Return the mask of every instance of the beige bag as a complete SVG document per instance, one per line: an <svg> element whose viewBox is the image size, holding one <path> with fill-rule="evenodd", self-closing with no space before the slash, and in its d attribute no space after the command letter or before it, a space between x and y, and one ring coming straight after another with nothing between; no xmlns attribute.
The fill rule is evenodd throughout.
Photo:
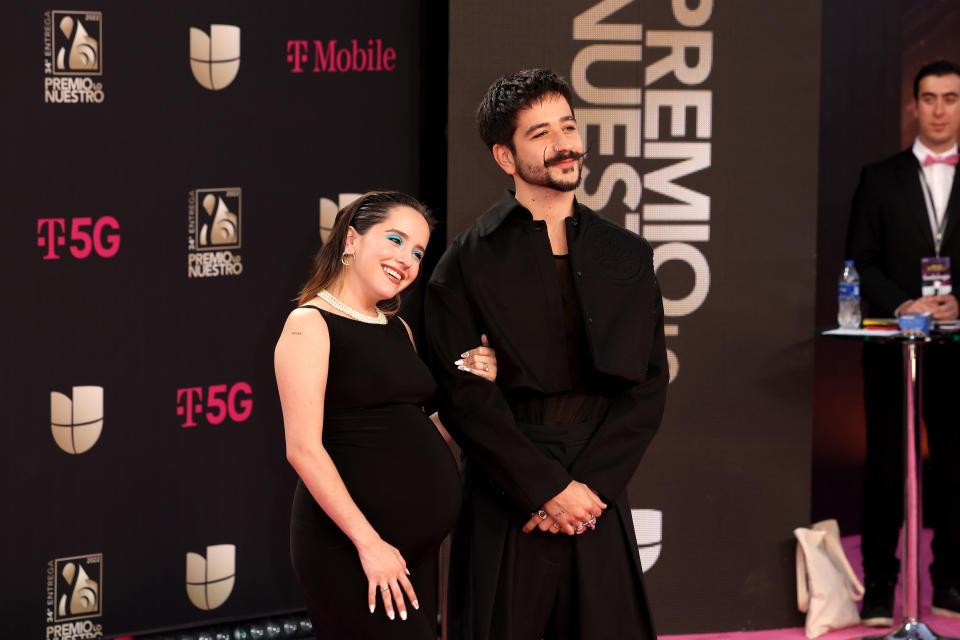
<svg viewBox="0 0 960 640"><path fill-rule="evenodd" d="M798 609L806 614L805 636L815 638L827 632L859 624L860 618L856 602L863 598L864 587L855 574L842 549L837 521L832 519L816 523L809 528L795 528L794 533L798 541L796 556Z"/></svg>

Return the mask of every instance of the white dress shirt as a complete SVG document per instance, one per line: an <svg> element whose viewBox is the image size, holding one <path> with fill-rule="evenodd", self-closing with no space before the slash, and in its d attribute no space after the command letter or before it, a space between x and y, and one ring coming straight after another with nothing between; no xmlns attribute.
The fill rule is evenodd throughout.
<svg viewBox="0 0 960 640"><path fill-rule="evenodd" d="M930 190L933 203L934 215L931 220L931 226L932 234L936 237L938 227L941 222L948 203L954 178L956 167L943 163L935 163L928 166L922 166L928 154L935 157L957 153L958 147L955 143L952 148L944 153L938 154L931 151L917 138L913 144L912 151L918 159Z"/></svg>

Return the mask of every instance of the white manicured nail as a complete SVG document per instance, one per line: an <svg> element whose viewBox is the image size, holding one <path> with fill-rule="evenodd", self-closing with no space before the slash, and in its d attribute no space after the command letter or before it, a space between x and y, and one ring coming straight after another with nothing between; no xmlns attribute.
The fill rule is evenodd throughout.
<svg viewBox="0 0 960 640"><path fill-rule="evenodd" d="M418 610L419 609L419 605L418 600L414 600L412 603L414 608Z"/></svg>
<svg viewBox="0 0 960 640"><path fill-rule="evenodd" d="M465 352L460 355L461 358L465 358L469 356L469 352Z"/></svg>
<svg viewBox="0 0 960 640"><path fill-rule="evenodd" d="M393 611L389 611L388 613L388 617L390 620L394 620L395 619L395 615Z"/></svg>
<svg viewBox="0 0 960 640"><path fill-rule="evenodd" d="M470 370L469 368L463 365L459 365L457 368L462 371L469 372Z"/></svg>
<svg viewBox="0 0 960 640"><path fill-rule="evenodd" d="M404 609L404 611L401 611L400 614L401 619L405 621L407 618L407 613Z"/></svg>
<svg viewBox="0 0 960 640"><path fill-rule="evenodd" d="M454 362L455 365L460 366L458 365L463 365L464 361L463 359L459 359Z"/></svg>
<svg viewBox="0 0 960 640"><path fill-rule="evenodd" d="M375 609L375 605L374 604L370 604L369 607L370 613L373 613Z"/></svg>

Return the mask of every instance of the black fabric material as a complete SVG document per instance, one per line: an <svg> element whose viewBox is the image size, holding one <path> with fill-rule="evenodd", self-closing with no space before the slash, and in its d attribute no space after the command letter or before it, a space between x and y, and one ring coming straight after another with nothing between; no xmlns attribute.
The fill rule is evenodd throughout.
<svg viewBox="0 0 960 640"><path fill-rule="evenodd" d="M572 640L602 638L654 638L643 585L640 579L638 547L628 542L635 539L628 505L618 503L607 510L597 522L596 528L574 536L538 532L522 533L522 526L527 518L522 516L514 518L507 530L501 561L500 577L495 594L489 637L508 640ZM551 457L569 468L581 453L598 426L598 421L569 425L517 425L543 454ZM623 514L627 517L628 536L624 536Z"/></svg>
<svg viewBox="0 0 960 640"><path fill-rule="evenodd" d="M598 375L592 365L583 318L577 296L575 279L568 255L554 255L553 260L562 303L565 343L557 346L565 351L567 369L570 375L570 390L558 393L542 394L528 389L516 391L507 397L517 423L538 424L565 424L599 420L608 412L610 401L605 386L605 377ZM619 383L612 381L615 388Z"/></svg>
<svg viewBox="0 0 960 640"><path fill-rule="evenodd" d="M455 522L461 503L461 482L453 456L432 422L426 417L419 406L435 391L431 375L414 350L400 320L391 318L386 325L366 324L321 310L329 330L331 347L324 410L323 443L357 506L384 540L397 547L407 562L420 605L419 612L408 605L408 621L388 620L379 597L374 615L367 608L367 581L354 545L317 504L301 481L297 485L291 517L291 556L295 572L303 588L318 638L333 638L434 640L436 636L438 547Z"/></svg>
<svg viewBox="0 0 960 640"><path fill-rule="evenodd" d="M662 301L652 265L652 250L645 241L578 204L566 224L569 261L589 363L588 377L598 376L606 410L585 437L574 424L575 412L562 410L557 424L539 425L550 444L518 424L513 411L534 398L580 392L576 367L571 365L562 281L558 276L545 226L506 192L477 222L452 242L429 282L425 298L428 342L433 370L438 383L441 419L466 453L467 485L464 509L455 529L451 559L449 633L452 640L536 640L540 638L654 638L625 488L662 419L668 375L664 342ZM596 530L571 538L539 532L523 535L520 529L531 513L562 491L574 478L599 492L609 506ZM451 362L474 345L482 332L487 334L499 357L496 385L455 369Z"/></svg>
<svg viewBox="0 0 960 640"><path fill-rule="evenodd" d="M904 418L902 349L899 345L868 344L864 345L863 360L867 439L861 543L864 571L868 580L880 582L896 582L900 566L895 556L900 527L903 521L903 422ZM957 365L960 361L960 343L924 345L921 367L922 397L922 413L927 432L930 455L930 481L923 489L924 493L934 493L935 499L925 501L931 511L926 519L933 522L935 533L932 547L934 560L929 569L935 587L942 588L960 585L960 479L955 467L960 451L960 433L954 398Z"/></svg>
<svg viewBox="0 0 960 640"><path fill-rule="evenodd" d="M854 199L847 239L847 255L854 260L861 279L861 292L870 316L890 317L902 303L921 296L921 258L935 255L934 244L920 183L918 162L910 149L863 169ZM863 351L864 387L867 439L862 530L862 547L866 580L880 582L895 581L900 566L894 555L902 514L903 488L903 372L900 346L866 344ZM924 347L921 395L930 448L933 484L924 491L935 491L938 500L933 503L935 530L931 576L936 586L960 585L960 475L951 469L960 454L960 418L952 405L960 344L934 344ZM960 268L960 170L955 175L946 213L948 218L940 255L950 257L954 278Z"/></svg>
<svg viewBox="0 0 960 640"><path fill-rule="evenodd" d="M527 391L548 394L570 391L572 385L566 359L562 303L546 229L508 191L473 225L452 242L431 277L425 294L427 335L431 365L438 384L441 419L467 453L524 512L534 511L567 486L573 477L612 499L624 489L659 425L663 412L668 377L664 337L662 301L652 262L652 249L643 239L606 220L579 203L565 230L593 368L605 378L611 405L601 428L571 472L536 452L532 444L518 432L506 395ZM497 384L457 370L452 361L475 345L481 333L487 333L499 359Z"/></svg>

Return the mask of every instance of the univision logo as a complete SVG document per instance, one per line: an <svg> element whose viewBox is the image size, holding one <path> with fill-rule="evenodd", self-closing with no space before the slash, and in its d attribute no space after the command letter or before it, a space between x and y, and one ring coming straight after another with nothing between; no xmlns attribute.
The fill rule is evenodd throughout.
<svg viewBox="0 0 960 640"><path fill-rule="evenodd" d="M632 518L635 530L642 569L644 573L648 572L656 563L660 555L662 546L662 512L654 509L632 509Z"/></svg>
<svg viewBox="0 0 960 640"><path fill-rule="evenodd" d="M65 452L71 454L81 454L92 448L97 441L102 431L104 414L103 399L104 389L99 386L74 386L70 397L58 392L50 392L51 410L51 430L56 444Z"/></svg>
<svg viewBox="0 0 960 640"><path fill-rule="evenodd" d="M211 90L220 90L230 85L238 73L240 62L240 27L231 25L211 24L209 35L202 30L194 27L190 27L190 65L195 79L205 88Z"/></svg>
<svg viewBox="0 0 960 640"><path fill-rule="evenodd" d="M340 193L337 202L327 198L320 198L319 213L319 227L321 239L324 243L328 240L334 224L338 212L360 197L361 194L355 193Z"/></svg>
<svg viewBox="0 0 960 640"><path fill-rule="evenodd" d="M207 545L206 556L191 552L186 553L186 592L192 604L201 610L210 610L221 606L231 594L235 580L235 566L236 548L234 544Z"/></svg>

